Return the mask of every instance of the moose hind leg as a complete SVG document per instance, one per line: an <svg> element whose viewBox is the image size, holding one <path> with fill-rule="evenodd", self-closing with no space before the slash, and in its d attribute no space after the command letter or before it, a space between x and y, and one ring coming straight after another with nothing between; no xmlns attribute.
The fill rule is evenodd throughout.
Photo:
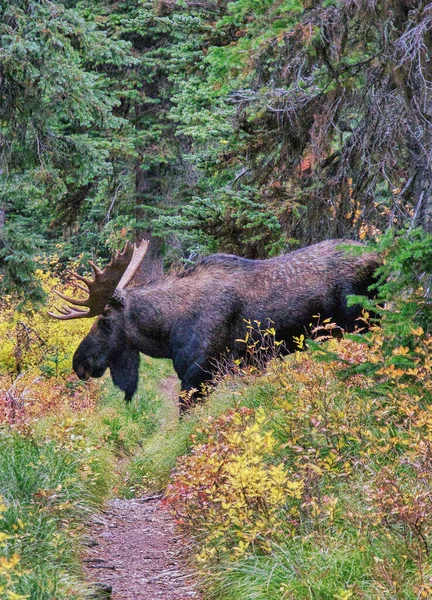
<svg viewBox="0 0 432 600"><path fill-rule="evenodd" d="M340 316L336 322L346 331L350 333L355 331L364 332L368 330L368 325L362 320L363 308L361 304L355 303L357 304L348 305L348 296L353 295L371 297L367 285L359 285L355 286L348 284L343 287L343 292L340 304L342 308Z"/></svg>

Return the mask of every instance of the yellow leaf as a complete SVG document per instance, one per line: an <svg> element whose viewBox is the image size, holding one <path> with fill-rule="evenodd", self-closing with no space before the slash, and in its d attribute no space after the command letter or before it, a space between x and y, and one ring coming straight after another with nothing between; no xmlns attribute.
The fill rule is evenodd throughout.
<svg viewBox="0 0 432 600"><path fill-rule="evenodd" d="M354 592L351 590L342 590L342 591L334 595L334 598L336 598L339 600L347 600L353 596Z"/></svg>
<svg viewBox="0 0 432 600"><path fill-rule="evenodd" d="M415 329L411 329L411 333L414 335L418 336L422 336L424 333L424 332L423 328L419 326L419 327Z"/></svg>
<svg viewBox="0 0 432 600"><path fill-rule="evenodd" d="M20 559L19 555L18 554L14 554L11 558L12 559L8 560L4 557L0 557L0 568L4 569L5 570L11 570L19 563Z"/></svg>
<svg viewBox="0 0 432 600"><path fill-rule="evenodd" d="M398 347L393 349L392 354L395 355L405 355L409 353L409 349L408 347L400 346Z"/></svg>

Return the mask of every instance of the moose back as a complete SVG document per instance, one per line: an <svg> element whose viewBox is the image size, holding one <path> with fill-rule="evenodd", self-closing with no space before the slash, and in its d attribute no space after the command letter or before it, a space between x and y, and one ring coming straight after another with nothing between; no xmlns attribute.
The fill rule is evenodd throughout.
<svg viewBox="0 0 432 600"><path fill-rule="evenodd" d="M73 357L73 367L79 378L101 377L109 367L114 384L124 391L126 400L130 401L137 389L140 353L159 358L170 358L181 381L181 391L198 395L203 385L213 378L218 360L228 352L235 358L245 353L245 344L238 341L245 337L247 321L270 322L288 350L293 349L293 337L304 334L314 315L319 315L321 320L330 319L346 331L353 331L362 309L357 305L347 307L347 295L370 295L368 288L374 281L374 272L381 262L375 253L349 251L351 246L362 246L356 242L340 239L326 241L268 260L251 260L232 255L217 254L204 258L195 266L176 274L167 275L145 286L129 287L145 255L149 243L144 241L137 247L127 244L124 251L117 254L103 271L90 262L95 276L92 280L76 275L76 279L87 286L76 285L87 293L86 299L75 299L57 294L74 306L64 305L54 317L64 319L98 316L89 333L80 344ZM186 407L185 394L180 395L180 410Z"/></svg>

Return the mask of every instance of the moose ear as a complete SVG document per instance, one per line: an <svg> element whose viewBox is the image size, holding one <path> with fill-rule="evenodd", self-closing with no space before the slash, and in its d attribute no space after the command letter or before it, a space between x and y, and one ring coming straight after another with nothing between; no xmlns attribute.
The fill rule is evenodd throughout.
<svg viewBox="0 0 432 600"><path fill-rule="evenodd" d="M125 394L125 401L130 402L137 389L140 358L138 349L125 347L110 357L109 366L111 375L114 385L120 388Z"/></svg>

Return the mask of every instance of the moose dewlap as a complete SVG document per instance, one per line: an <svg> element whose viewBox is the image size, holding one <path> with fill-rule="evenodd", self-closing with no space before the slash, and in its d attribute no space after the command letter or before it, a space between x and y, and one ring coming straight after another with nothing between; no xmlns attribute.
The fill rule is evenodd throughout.
<svg viewBox="0 0 432 600"><path fill-rule="evenodd" d="M92 281L76 274L76 286L87 292L88 298L78 300L57 294L71 305L64 305L54 317L63 320L98 316L89 333L80 344L73 357L73 367L79 378L101 377L109 367L114 384L124 391L126 401L131 400L137 388L140 352L155 358L170 358L181 381L180 409L185 409L185 391L199 395L203 384L212 380L220 358L228 352L235 359L245 354L245 344L238 341L245 338L246 322L272 323L278 338L288 350L293 349L293 337L303 334L316 314L321 320L330 319L346 331L353 331L361 310L360 306L347 306L347 295L371 295L368 289L374 280L374 272L381 262L376 253L350 253L351 246L362 246L357 242L339 239L325 241L269 260L251 260L232 255L217 254L204 258L195 266L176 274L167 275L147 285L129 287L147 251L148 242L144 241L137 247L128 243L122 253L118 252L103 271L90 262L94 275Z"/></svg>

